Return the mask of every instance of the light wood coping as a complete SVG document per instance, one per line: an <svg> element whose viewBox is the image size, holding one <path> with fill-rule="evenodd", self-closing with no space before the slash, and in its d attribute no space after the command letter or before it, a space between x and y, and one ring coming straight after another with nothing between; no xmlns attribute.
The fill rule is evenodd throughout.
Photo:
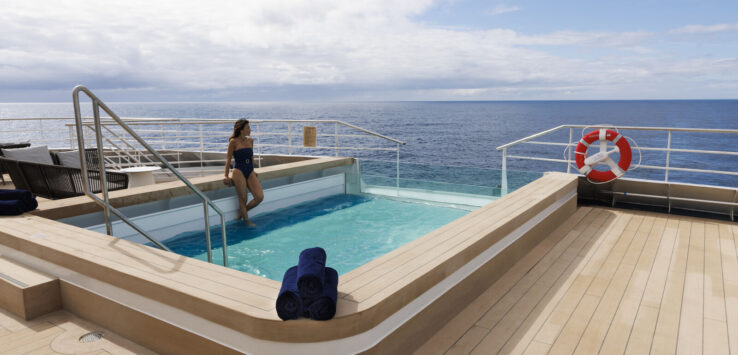
<svg viewBox="0 0 738 355"><path fill-rule="evenodd" d="M59 279L28 268L0 255L0 307L5 309L22 318L28 320L61 308L59 285Z"/></svg>
<svg viewBox="0 0 738 355"><path fill-rule="evenodd" d="M273 306L281 283L252 275L53 221L34 215L0 218L0 244L40 258L88 276L186 311L257 338L285 342L310 342L344 338L371 329L547 207L576 190L576 175L551 173L449 224L340 277L338 313L334 319L324 322L305 320L282 322L277 316Z"/></svg>
<svg viewBox="0 0 738 355"><path fill-rule="evenodd" d="M177 197L192 194L191 190L180 180L164 183L144 186L109 192L109 198L112 205L117 208ZM323 157L253 169L258 173L259 180L262 181L309 172L353 164L354 158L338 157ZM55 200L40 200L38 209L29 213L51 219L59 219L102 211L100 207L86 195L71 198ZM190 182L203 192L221 189L223 188L223 174L217 174L203 177L191 178Z"/></svg>

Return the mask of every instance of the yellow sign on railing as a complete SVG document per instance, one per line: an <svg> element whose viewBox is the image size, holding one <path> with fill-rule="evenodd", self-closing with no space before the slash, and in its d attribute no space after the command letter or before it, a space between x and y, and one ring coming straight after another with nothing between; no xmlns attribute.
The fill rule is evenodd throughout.
<svg viewBox="0 0 738 355"><path fill-rule="evenodd" d="M303 146L306 147L316 147L317 143L317 128L313 126L304 126L303 129Z"/></svg>

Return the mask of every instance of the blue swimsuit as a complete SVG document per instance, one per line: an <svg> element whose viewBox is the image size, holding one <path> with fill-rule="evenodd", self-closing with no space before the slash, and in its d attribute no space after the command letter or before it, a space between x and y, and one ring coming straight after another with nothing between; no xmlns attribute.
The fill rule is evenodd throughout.
<svg viewBox="0 0 738 355"><path fill-rule="evenodd" d="M253 170L253 161L252 163L253 156L253 152L252 148L243 148L234 151L235 168L240 170L247 180Z"/></svg>

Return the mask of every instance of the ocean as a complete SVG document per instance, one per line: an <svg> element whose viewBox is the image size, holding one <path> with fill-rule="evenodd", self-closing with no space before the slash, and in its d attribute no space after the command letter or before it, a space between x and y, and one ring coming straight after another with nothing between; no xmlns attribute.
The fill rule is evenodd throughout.
<svg viewBox="0 0 738 355"><path fill-rule="evenodd" d="M433 102L327 102L251 103L247 102L205 103L107 103L120 117L224 118L231 119L243 117L255 119L339 120L406 142L401 148L401 162L437 166L450 166L497 169L501 166L501 155L495 147L562 124L673 127L738 129L738 100L680 100L676 101L593 101ZM672 148L695 149L738 152L738 134L673 133ZM74 117L71 101L67 103L0 103L0 118L37 117ZM672 152L669 164L674 167L738 171L738 156ZM738 187L738 176L689 173L672 171L668 180L683 182ZM508 159L508 169L527 171L566 171L566 164L513 159ZM564 158L563 147L525 144L511 149L508 154L527 155L534 154L541 157ZM643 147L665 147L668 142L666 132L648 132L622 131ZM644 150L641 159L643 165L664 166L665 153ZM665 172L641 168L628 172L627 176L663 180ZM356 152L376 160L395 161L395 152ZM549 136L548 141L564 142L568 141L568 129ZM19 127L19 123L4 121L1 130ZM47 129L54 132L63 126L50 124ZM582 130L574 130L574 140L581 138ZM634 164L638 162L638 153L634 151Z"/></svg>

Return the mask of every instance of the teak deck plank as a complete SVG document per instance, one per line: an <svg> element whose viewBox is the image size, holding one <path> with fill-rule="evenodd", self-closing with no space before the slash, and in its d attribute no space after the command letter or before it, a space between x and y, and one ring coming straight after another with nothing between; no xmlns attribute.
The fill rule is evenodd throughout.
<svg viewBox="0 0 738 355"><path fill-rule="evenodd" d="M666 222L666 217L657 217L646 242L643 250L638 260L625 292L600 349L601 353L616 353L620 354L624 353L644 294L648 280L658 252L661 248Z"/></svg>
<svg viewBox="0 0 738 355"><path fill-rule="evenodd" d="M571 354L576 348L579 341L583 335L596 311L603 299L605 289L615 275L615 273L625 254L644 219L643 215L635 215L628 223L615 244L598 269L598 271L586 289L584 297L576 308L552 345L551 354ZM589 275L586 271L582 275Z"/></svg>
<svg viewBox="0 0 738 355"><path fill-rule="evenodd" d="M636 262L640 257L648 240L654 226L655 218L651 216L647 216L642 222L634 235L626 252L623 256L607 287L601 297L600 303L589 322L575 350L575 354L589 354L599 352L601 346L609 330L613 319L623 299L627 287L632 277Z"/></svg>
<svg viewBox="0 0 738 355"><path fill-rule="evenodd" d="M547 255L552 248L556 246L559 240L569 234L578 233L592 223L593 220L602 214L602 210L584 207L576 210L574 214L564 222L553 232L551 237L545 239L530 252L526 255L488 289L478 297L457 316L445 325L437 334L415 351L416 354L423 354L447 350L471 328L481 315L508 292L530 270L538 264L539 259ZM591 219L583 220L588 215Z"/></svg>
<svg viewBox="0 0 738 355"><path fill-rule="evenodd" d="M566 272L577 259L580 252L592 239L592 232L605 220L606 216L600 214L589 223L588 228L569 234L530 271L524 276L508 294L493 307L477 322L477 326L482 326L492 329L479 345L479 349L484 352L495 352L505 346L506 342L520 327L527 320L529 315L551 289Z"/></svg>
<svg viewBox="0 0 738 355"><path fill-rule="evenodd" d="M513 335L508 338L501 352L508 354L520 354L526 351L526 347L533 341L537 331L547 319L555 307L564 295L567 288L574 282L576 273L580 272L591 256L590 251L598 248L602 239L596 238L597 232L602 226L611 223L614 218L612 214L606 213L602 213L599 218L592 223L588 227L582 234L588 238L585 244L578 252L568 266L566 270L553 283L544 297L529 314L525 320L518 328ZM546 344L546 349L550 348L550 344ZM548 282L542 279L542 283L548 283ZM535 342L541 344L545 343Z"/></svg>
<svg viewBox="0 0 738 355"><path fill-rule="evenodd" d="M677 348L677 341L680 323L682 300L683 296L688 254L690 241L690 237L691 221L682 218L679 223L678 237L676 243L674 253L661 303L661 305L651 348L651 353L666 354L675 353Z"/></svg>
<svg viewBox="0 0 738 355"><path fill-rule="evenodd" d="M698 222L693 222L691 226L689 248L681 310L681 316L678 336L677 349L677 353L682 354L701 354L703 350L703 343L702 334L703 330L704 290L704 265L705 261L704 256L704 223Z"/></svg>
<svg viewBox="0 0 738 355"><path fill-rule="evenodd" d="M738 256L736 250L736 246L735 237L738 236L730 226L721 223L718 229L719 233L721 256L722 266L723 282L725 297L726 321L728 329L729 343L729 347L732 352L738 352Z"/></svg>
<svg viewBox="0 0 738 355"><path fill-rule="evenodd" d="M732 223L646 212L626 211L594 207L576 223L561 223L571 228L568 234L556 229L540 244L556 242L546 253L532 251L517 264L426 343L417 353L476 354L569 354L575 352L585 354L685 353L724 354L738 347L738 264L737 246L738 227ZM581 238L600 223L604 223L564 272L560 267L580 244ZM540 259L531 267L531 257ZM573 242L572 235L581 234ZM523 264L528 272L520 272ZM564 276L553 280L559 272ZM539 266L547 269L543 274Z"/></svg>
<svg viewBox="0 0 738 355"><path fill-rule="evenodd" d="M604 234L603 241L596 250L592 251L586 264L579 274L575 276L575 278L558 304L556 308L548 317L537 333L535 339L541 342L553 345L563 328L581 300L594 277L594 273L598 272L605 259L615 245L620 235L630 221L630 216L625 216L625 218L616 218L615 222L608 227Z"/></svg>

